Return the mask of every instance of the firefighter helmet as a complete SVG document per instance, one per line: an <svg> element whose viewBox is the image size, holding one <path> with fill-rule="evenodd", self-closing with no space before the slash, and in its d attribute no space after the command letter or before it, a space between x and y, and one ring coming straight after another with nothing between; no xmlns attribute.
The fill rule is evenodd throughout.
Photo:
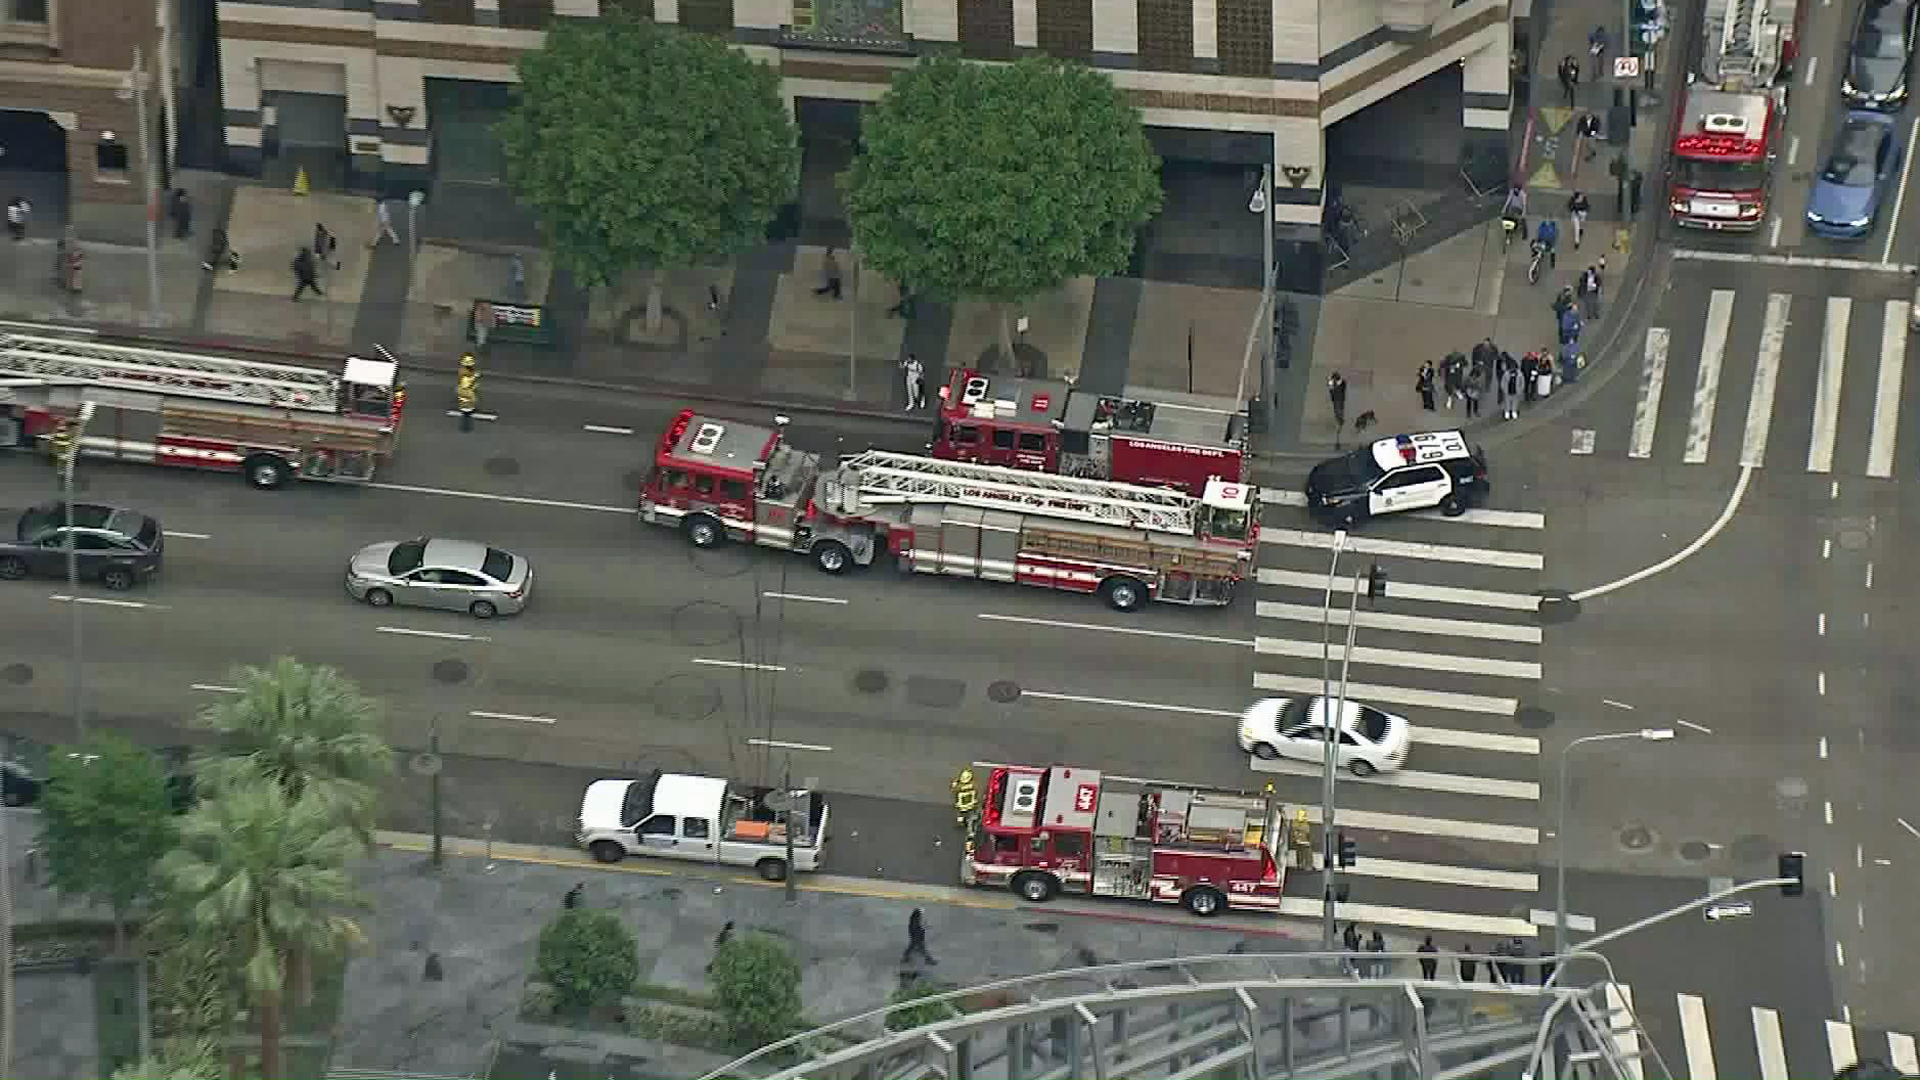
<svg viewBox="0 0 1920 1080"><path fill-rule="evenodd" d="M462 356L459 365L463 372L471 372L476 366L476 360L472 353L467 353Z"/></svg>

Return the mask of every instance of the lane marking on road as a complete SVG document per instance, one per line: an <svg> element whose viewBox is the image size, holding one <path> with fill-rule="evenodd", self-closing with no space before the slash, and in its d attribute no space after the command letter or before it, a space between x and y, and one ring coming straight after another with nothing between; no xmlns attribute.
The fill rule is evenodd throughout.
<svg viewBox="0 0 1920 1080"><path fill-rule="evenodd" d="M1896 189L1896 198L1886 238L1883 246L1882 263L1890 262L1900 221L1900 216L1913 166L1913 157L1916 151L1916 142L1920 140L1920 128L1913 128L1910 132L1909 139L1898 185Z"/></svg>
<svg viewBox="0 0 1920 1080"><path fill-rule="evenodd" d="M774 591L764 591L763 597L788 601L816 603L836 605L846 605L850 603L849 599L841 598L789 593Z"/></svg>
<svg viewBox="0 0 1920 1080"><path fill-rule="evenodd" d="M398 635L448 640L468 641L484 643L493 641L491 637L464 633L424 630L386 626L377 626L376 632Z"/></svg>
<svg viewBox="0 0 1920 1080"><path fill-rule="evenodd" d="M1510 917L1479 915L1360 903L1336 903L1336 918L1365 924L1390 926L1507 938L1537 936L1537 930L1525 921ZM1322 915L1322 901L1316 898L1287 896L1281 899L1280 914L1287 917L1319 919Z"/></svg>
<svg viewBox="0 0 1920 1080"><path fill-rule="evenodd" d="M1783 221L1782 217L1777 213L1770 219L1768 230L1768 247L1778 247Z"/></svg>
<svg viewBox="0 0 1920 1080"><path fill-rule="evenodd" d="M1769 434L1774 398L1791 301L1791 294L1771 293L1769 298L1764 320L1742 443L1741 464L1756 467L1762 466Z"/></svg>
<svg viewBox="0 0 1920 1080"><path fill-rule="evenodd" d="M584 424L582 429L588 432L625 436L635 435L634 429L628 427L592 424Z"/></svg>
<svg viewBox="0 0 1920 1080"><path fill-rule="evenodd" d="M1470 775L1438 773L1416 770L1399 770L1379 773L1367 778L1342 778L1341 782L1401 789L1535 801L1539 800L1539 783ZM1319 778L1323 775L1323 765L1287 759L1265 760L1251 756L1250 767L1254 772L1277 775Z"/></svg>
<svg viewBox="0 0 1920 1080"><path fill-rule="evenodd" d="M1696 553L1714 538L1732 519L1746 493L1754 470L1752 466L1743 465L1734 489L1719 517L1697 538L1684 548L1662 561L1609 583L1593 587L1571 594L1570 600L1582 601L1607 594L1646 579L1673 567Z"/></svg>
<svg viewBox="0 0 1920 1080"><path fill-rule="evenodd" d="M1345 548L1358 554L1377 555L1442 562L1481 565L1506 569L1541 570L1545 567L1543 555L1536 553L1349 536ZM1334 543L1334 534L1295 529L1263 528L1259 534L1262 543L1330 551Z"/></svg>
<svg viewBox="0 0 1920 1080"><path fill-rule="evenodd" d="M165 538L175 539L207 540L212 538L209 534L171 530L162 530Z"/></svg>
<svg viewBox="0 0 1920 1080"><path fill-rule="evenodd" d="M373 489L513 504L631 515L637 512L632 506L615 506L510 495L381 482L369 482L359 486Z"/></svg>
<svg viewBox="0 0 1920 1080"><path fill-rule="evenodd" d="M1689 464L1701 464L1707 460L1713 426L1718 387L1727 340L1729 335L1735 294L1733 290L1712 290L1691 410L1683 461Z"/></svg>
<svg viewBox="0 0 1920 1080"><path fill-rule="evenodd" d="M468 715L476 718L500 720L550 725L557 723L557 719L550 717L494 712L479 710L471 710Z"/></svg>
<svg viewBox="0 0 1920 1080"><path fill-rule="evenodd" d="M163 606L140 601L132 601L90 597L75 597L64 594L52 594L49 599L55 602L73 602L78 604L131 609L157 609Z"/></svg>
<svg viewBox="0 0 1920 1080"><path fill-rule="evenodd" d="M1517 699L1354 682L1348 685L1349 696L1354 699L1390 704L1506 716L1514 716L1519 708ZM1294 695L1319 695L1323 688L1323 680L1257 671L1254 676L1254 688Z"/></svg>
<svg viewBox="0 0 1920 1080"><path fill-rule="evenodd" d="M236 694L244 693L241 688L218 684L195 683L190 685L190 689L205 692Z"/></svg>
<svg viewBox="0 0 1920 1080"><path fill-rule="evenodd" d="M1896 822L1906 831L1913 835L1916 839L1920 839L1920 828L1917 828L1903 817L1896 817Z"/></svg>
<svg viewBox="0 0 1920 1080"><path fill-rule="evenodd" d="M1407 650L1357 645L1349 650L1339 650L1337 654L1348 658L1353 664L1393 667L1432 672L1536 680L1541 678L1541 666L1538 662L1508 660L1476 656L1446 654L1421 650ZM1323 642L1285 638L1256 637L1254 647L1256 654L1310 659L1322 657L1324 647Z"/></svg>
<svg viewBox="0 0 1920 1080"><path fill-rule="evenodd" d="M1133 701L1092 696L1039 691L1022 688L1021 698L1033 698L1041 700L1135 709L1145 711L1161 711L1181 714L1239 718L1240 711L1232 711L1177 705Z"/></svg>
<svg viewBox="0 0 1920 1080"><path fill-rule="evenodd" d="M1833 804L1829 799L1824 802L1824 809L1823 813L1825 825L1833 825Z"/></svg>
<svg viewBox="0 0 1920 1080"><path fill-rule="evenodd" d="M1803 81L1803 86L1810 87L1813 83L1819 59L1817 56L1810 56L1807 61L1806 69ZM1713 1080L1712 1077L1695 1076L1692 1080Z"/></svg>
<svg viewBox="0 0 1920 1080"><path fill-rule="evenodd" d="M1354 623L1363 628L1410 633L1440 635L1541 645L1544 633L1539 626L1361 611L1352 612ZM1343 627L1349 622L1347 610L1328 611L1320 606L1261 600L1256 603L1257 617L1320 624L1324 616L1331 625ZM1398 599L1399 582L1390 587Z"/></svg>
<svg viewBox="0 0 1920 1080"><path fill-rule="evenodd" d="M1913 274L1917 268L1914 264L1900 264L1839 257L1823 257L1726 252L1678 248L1672 251L1672 258L1683 261L1738 263L1802 269L1853 271L1894 274Z"/></svg>
<svg viewBox="0 0 1920 1080"><path fill-rule="evenodd" d="M1410 600L1528 612L1538 612L1542 600L1538 595L1445 586L1426 585L1404 581L1396 576L1389 590L1394 600ZM1324 596L1327 584L1326 576L1320 573L1262 568L1257 571L1257 582L1262 585L1313 590ZM1332 583L1335 594L1351 593L1354 587L1350 578L1339 578Z"/></svg>
<svg viewBox="0 0 1920 1080"><path fill-rule="evenodd" d="M1798 135L1795 135L1790 138L1788 147L1787 160L1787 164L1790 169L1797 164L1798 151L1800 146L1800 139Z"/></svg>
<svg viewBox="0 0 1920 1080"><path fill-rule="evenodd" d="M1539 513L1479 508L1469 508L1461 514L1451 517L1434 510L1419 511L1401 516L1425 520L1447 521L1463 524L1536 530L1544 529L1544 515ZM1260 490L1260 499L1263 504L1304 508L1307 504L1305 492L1263 486Z"/></svg>
<svg viewBox="0 0 1920 1080"><path fill-rule="evenodd" d="M1644 459L1651 455L1670 346L1670 331L1663 327L1650 327L1647 331L1640 385L1638 389L1629 452L1629 458Z"/></svg>
<svg viewBox="0 0 1920 1080"><path fill-rule="evenodd" d="M1612 1018L1611 1025L1613 1038L1626 1068L1629 1080L1644 1080L1644 1066L1640 1059L1639 1035L1637 1021L1633 1013L1633 1001L1630 987L1610 981L1604 987L1608 1015Z"/></svg>
<svg viewBox="0 0 1920 1080"><path fill-rule="evenodd" d="M1699 997L1682 993L1676 996L1688 1064L1688 1080L1718 1080L1703 1000Z"/></svg>
<svg viewBox="0 0 1920 1080"><path fill-rule="evenodd" d="M1771 1009L1754 1006L1750 1009L1762 1080L1790 1080L1790 1074L1786 1066L1784 1046L1780 1022L1777 1013Z"/></svg>
<svg viewBox="0 0 1920 1080"><path fill-rule="evenodd" d="M1701 734L1712 735L1714 730L1703 725L1683 719L1676 719L1675 724L1688 728Z"/></svg>
<svg viewBox="0 0 1920 1080"><path fill-rule="evenodd" d="M494 422L499 420L498 414L483 412L475 412L470 415L475 420L489 422ZM448 409L445 414L451 418L459 418L464 415L457 409Z"/></svg>
<svg viewBox="0 0 1920 1080"><path fill-rule="evenodd" d="M985 613L980 613L975 617L982 620L1040 626L1052 629L1081 630L1224 645L1239 648L1253 648L1255 640L1218 636L1191 634L1109 625Z"/></svg>
<svg viewBox="0 0 1920 1080"><path fill-rule="evenodd" d="M1631 711L1635 709L1633 705L1608 698L1603 698L1602 703L1609 706L1624 710Z"/></svg>
<svg viewBox="0 0 1920 1080"><path fill-rule="evenodd" d="M1569 913L1565 919L1569 930L1580 933L1594 933L1597 925L1593 916L1574 913ZM1534 925L1542 927L1552 927L1557 923L1556 912L1539 909L1530 909L1528 919Z"/></svg>
<svg viewBox="0 0 1920 1080"><path fill-rule="evenodd" d="M1858 1060L1857 1049L1851 1024L1827 1020L1825 1026L1832 1070L1836 1074L1852 1067Z"/></svg>
<svg viewBox="0 0 1920 1080"><path fill-rule="evenodd" d="M1519 736L1469 730L1440 728L1414 725L1410 730L1410 737L1416 742L1428 745L1506 753L1533 755L1537 756L1540 752L1538 739L1530 736Z"/></svg>
<svg viewBox="0 0 1920 1080"><path fill-rule="evenodd" d="M1538 844L1539 834L1537 828L1478 821L1468 821L1352 809L1341 807L1335 810L1335 825L1359 829L1368 829L1386 832L1534 846ZM1311 824L1321 824L1322 807L1315 802L1301 807ZM1316 911L1320 901L1314 900Z"/></svg>
<svg viewBox="0 0 1920 1080"><path fill-rule="evenodd" d="M1356 866L1340 869L1341 876L1356 876L1528 893L1536 893L1539 887L1538 875L1533 873L1498 870L1446 864L1435 864L1369 857L1357 861ZM1324 852L1314 851L1312 868L1317 872L1324 868Z"/></svg>
<svg viewBox="0 0 1920 1080"><path fill-rule="evenodd" d="M789 670L784 666L731 660L702 658L693 658L692 663L700 665L731 668L735 669L772 672L779 673Z"/></svg>
<svg viewBox="0 0 1920 1080"><path fill-rule="evenodd" d="M832 752L833 746L757 738L749 738L744 741L749 745L765 748L780 749L813 752Z"/></svg>
<svg viewBox="0 0 1920 1080"><path fill-rule="evenodd" d="M1903 378L1903 372L1911 310L1911 302L1895 300L1887 303L1884 316L1882 350L1877 382L1866 473L1869 477L1888 478L1892 475Z"/></svg>
<svg viewBox="0 0 1920 1080"><path fill-rule="evenodd" d="M1826 306L1826 319L1815 390L1814 415L1806 468L1808 472L1824 474L1831 472L1836 440L1846 354L1847 336L1852 300L1846 297L1829 297Z"/></svg>

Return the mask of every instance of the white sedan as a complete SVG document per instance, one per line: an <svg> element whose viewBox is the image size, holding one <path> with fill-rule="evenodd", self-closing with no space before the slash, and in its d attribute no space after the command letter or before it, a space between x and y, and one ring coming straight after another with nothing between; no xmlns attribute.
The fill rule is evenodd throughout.
<svg viewBox="0 0 1920 1080"><path fill-rule="evenodd" d="M1263 759L1287 758L1317 763L1325 762L1326 719L1334 703L1321 696L1292 698L1268 698L1255 703L1244 712L1237 727L1240 749ZM1410 725L1406 719L1353 701L1346 701L1339 732L1338 765L1361 777L1398 770L1406 761L1410 745Z"/></svg>

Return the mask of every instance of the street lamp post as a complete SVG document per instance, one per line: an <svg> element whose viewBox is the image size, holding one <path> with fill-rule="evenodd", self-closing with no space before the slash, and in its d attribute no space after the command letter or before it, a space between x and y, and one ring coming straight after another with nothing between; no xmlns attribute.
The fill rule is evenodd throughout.
<svg viewBox="0 0 1920 1080"><path fill-rule="evenodd" d="M1568 908L1566 888L1567 849L1566 826L1570 762L1573 750L1584 744L1633 739L1648 741L1666 741L1676 738L1676 732L1670 728L1644 728L1639 730L1596 734L1573 739L1563 748L1560 758L1556 822L1555 955L1562 955L1566 952Z"/></svg>
<svg viewBox="0 0 1920 1080"><path fill-rule="evenodd" d="M1272 165L1263 165L1259 186L1249 200L1248 211L1260 216L1263 245L1263 301L1261 306L1264 320L1259 385L1262 410L1272 407L1270 383L1274 341L1273 324L1275 313L1277 283L1273 249L1273 216Z"/></svg>
<svg viewBox="0 0 1920 1080"><path fill-rule="evenodd" d="M75 467L80 454L85 430L95 411L95 403L88 401L81 404L60 464L64 511L64 540L72 635L71 698L77 743L84 743L86 734L84 710L84 662L77 548L74 514L74 495Z"/></svg>

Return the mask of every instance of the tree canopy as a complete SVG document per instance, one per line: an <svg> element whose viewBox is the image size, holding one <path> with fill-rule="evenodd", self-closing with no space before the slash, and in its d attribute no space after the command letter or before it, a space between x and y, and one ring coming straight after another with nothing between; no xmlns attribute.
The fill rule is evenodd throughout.
<svg viewBox="0 0 1920 1080"><path fill-rule="evenodd" d="M1057 286L1074 276L1116 274L1126 268L1137 230L1160 209L1158 160L1148 144L1137 112L1102 73L1053 59L1031 59L1008 65L983 65L945 58L925 61L895 77L888 93L866 111L862 125L862 150L844 184L855 243L866 263L923 295L1015 301Z"/></svg>
<svg viewBox="0 0 1920 1080"><path fill-rule="evenodd" d="M615 1003L632 990L639 973L638 943L634 934L613 911L572 909L560 912L543 930L539 940L536 965L542 980L553 988L558 1005L571 1009L582 1009L597 1005Z"/></svg>
<svg viewBox="0 0 1920 1080"><path fill-rule="evenodd" d="M800 996L801 968L786 945L769 934L755 932L733 937L717 947L710 974L715 997L733 1043L743 1049L758 1047L791 1036L800 1026L802 1013Z"/></svg>
<svg viewBox="0 0 1920 1080"><path fill-rule="evenodd" d="M41 805L49 878L58 889L108 906L114 911L117 940L129 911L152 894L154 866L174 841L172 803L162 765L153 755L119 737L100 735L72 752L55 755L49 766L49 781Z"/></svg>
<svg viewBox="0 0 1920 1080"><path fill-rule="evenodd" d="M495 128L504 156L507 179L540 216L558 258L587 286L608 284L636 265L678 266L735 253L760 240L780 207L794 199L798 178L797 138L774 71L715 37L641 20L612 7L595 20L561 20L549 31L544 48L521 58L518 103Z"/></svg>

